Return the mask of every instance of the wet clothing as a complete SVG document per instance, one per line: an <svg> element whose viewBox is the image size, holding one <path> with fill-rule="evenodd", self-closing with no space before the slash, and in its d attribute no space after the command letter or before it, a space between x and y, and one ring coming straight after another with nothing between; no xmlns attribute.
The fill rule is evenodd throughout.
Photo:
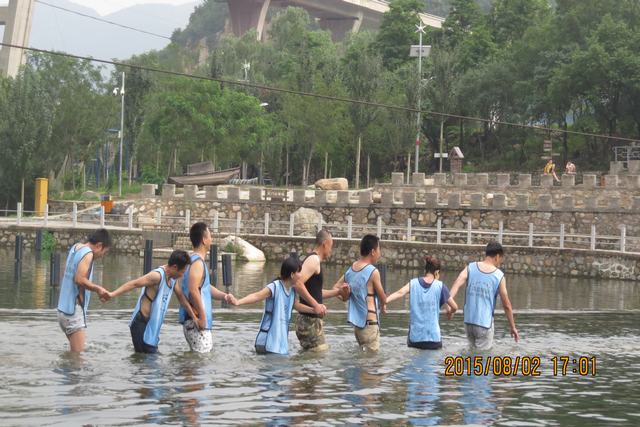
<svg viewBox="0 0 640 427"><path fill-rule="evenodd" d="M442 344L439 322L440 309L446 302L449 298L449 292L446 286L440 280L434 280L429 284L421 277L415 278L410 281L410 323L408 337L408 346L412 347L428 349L433 348L441 348Z"/></svg>
<svg viewBox="0 0 640 427"><path fill-rule="evenodd" d="M491 326L489 328L485 328L477 325L465 324L465 330L469 344L472 347L481 350L487 350L491 348L493 343L494 335L494 325L492 320Z"/></svg>
<svg viewBox="0 0 640 427"><path fill-rule="evenodd" d="M299 313L296 318L296 335L303 349L308 350L314 349L315 350L323 350L327 348L324 332L324 323L323 319L316 316L308 315L305 313Z"/></svg>
<svg viewBox="0 0 640 427"><path fill-rule="evenodd" d="M142 288L140 295L129 324L132 336L133 344L137 352L147 352L142 350L141 342L152 347L157 347L160 340L160 332L168 307L173 292L173 288L175 284L175 279L168 280L164 268L159 267L152 271L159 273L161 278L155 295L153 299L149 297L147 287ZM144 317L141 311L142 303L144 299L148 300L150 304L150 309L148 318ZM139 336L142 330L142 337Z"/></svg>
<svg viewBox="0 0 640 427"><path fill-rule="evenodd" d="M310 295L315 299L318 304L322 304L323 302L322 289L323 291L323 278L322 265L320 265L320 272L311 276L305 283L305 286ZM307 256L303 262L303 265L311 256L319 256L314 252ZM300 297L299 301L303 304L311 307L311 305L301 297Z"/></svg>
<svg viewBox="0 0 640 427"><path fill-rule="evenodd" d="M57 314L58 320L60 327L65 334L69 336L78 331L87 327L86 324L84 312L82 307L77 303L74 310L74 314L68 315L60 311L59 310Z"/></svg>
<svg viewBox="0 0 640 427"><path fill-rule="evenodd" d="M66 320L67 326L60 324L64 331L69 324L73 324L73 328L79 324L76 316L79 308L83 319L84 328L86 325L86 315L89 304L91 292L85 288L82 292L75 281L76 273L79 265L84 258L92 252L88 246L81 244L74 244L69 250L66 262L64 274L61 285L57 309L59 313L62 313L70 318ZM93 261L88 272L88 278L91 282L93 275ZM72 318L77 320L72 322Z"/></svg>
<svg viewBox="0 0 640 427"><path fill-rule="evenodd" d="M344 275L344 281L350 285L351 290L348 302L348 322L357 327L364 328L367 322L367 317L370 312L376 314L376 321L379 321L379 311L377 295L368 293L368 283L372 273L377 269L370 263L357 272L350 267ZM375 311L368 310L368 298L374 298Z"/></svg>
<svg viewBox="0 0 640 427"><path fill-rule="evenodd" d="M284 354L288 354L288 339L289 325L296 296L295 289L291 288L287 290L284 284L281 280L277 280L267 285L272 295L265 300L265 307L258 334L255 343L256 352L260 354L269 353Z"/></svg>
<svg viewBox="0 0 640 427"><path fill-rule="evenodd" d="M134 316L129 325L133 344L136 353L156 353L159 347L147 344L144 340L144 335L148 325L149 320L143 316L141 312L137 312Z"/></svg>
<svg viewBox="0 0 640 427"><path fill-rule="evenodd" d="M204 307L206 318L205 329L212 329L213 318L211 288L211 283L209 270L203 258L200 257L197 253L193 253L190 257L191 263L187 268L183 276L182 283L182 291L187 300L191 301L189 294L189 282L191 266L198 262L203 262L204 276L199 287L200 294ZM179 311L179 320L182 324L190 318L183 306L180 306Z"/></svg>
<svg viewBox="0 0 640 427"><path fill-rule="evenodd" d="M183 324L183 332L186 340L191 350L191 351L199 353L207 353L211 351L213 346L212 337L212 331L209 329L199 330L195 322L191 319L187 319Z"/></svg>
<svg viewBox="0 0 640 427"><path fill-rule="evenodd" d="M501 270L497 268L490 273L485 273L479 270L477 261L468 265L468 277L465 295L464 312L464 323L480 326L486 328L490 328L493 322L494 309L499 290L499 286L504 274Z"/></svg>
<svg viewBox="0 0 640 427"><path fill-rule="evenodd" d="M354 327L354 333L357 341L361 348L365 350L372 351L378 351L380 346L379 337L380 339L379 325L374 321L368 321L366 325L362 328Z"/></svg>

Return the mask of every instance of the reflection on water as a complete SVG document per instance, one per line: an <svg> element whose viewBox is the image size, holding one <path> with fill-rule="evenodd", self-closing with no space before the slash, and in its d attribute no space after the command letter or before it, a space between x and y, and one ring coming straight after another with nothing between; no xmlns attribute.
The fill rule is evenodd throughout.
<svg viewBox="0 0 640 427"><path fill-rule="evenodd" d="M57 296L48 284L48 260L38 261L26 252L19 280L15 281L12 252L0 253L0 419L7 425L104 425L171 424L194 425L264 424L269 425L319 424L418 425L640 425L640 332L640 294L636 283L595 280L507 276L523 342L514 344L502 314L496 317L496 345L486 356L538 356L542 358L541 377L444 376L444 358L449 355L474 356L467 350L461 315L451 321L441 320L445 348L435 351L422 351L406 347L407 301L398 301L381 326L381 351L377 354L361 354L345 318L344 304L332 299L325 329L330 350L320 354L303 353L291 331L289 357L256 355L252 348L261 314L260 305L246 309L216 309L213 353L202 355L189 353L178 321L175 300L163 328L159 355L133 355L127 323L136 299L135 292L103 306L94 298L89 316L88 351L80 357L66 352L68 345L57 324L54 308ZM96 265L96 279L111 289L142 271L141 259L111 255ZM262 287L278 273L278 264L235 264L233 293L244 295ZM553 377L551 356L597 356L598 376L581 377L575 374ZM389 270L389 291L397 289L418 272L409 270ZM324 271L328 281L337 279L342 269L329 266ZM444 279L450 284L456 272L447 272Z"/></svg>

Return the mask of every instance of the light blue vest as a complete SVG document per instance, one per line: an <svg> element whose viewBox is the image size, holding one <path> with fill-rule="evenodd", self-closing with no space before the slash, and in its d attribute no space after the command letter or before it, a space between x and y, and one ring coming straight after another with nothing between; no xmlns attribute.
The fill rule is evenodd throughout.
<svg viewBox="0 0 640 427"><path fill-rule="evenodd" d="M190 256L191 261L191 265L189 265L183 276L182 283L182 292L189 301L189 275L191 266L194 263L200 261L203 263L204 273L204 280L200 289L200 295L203 302L206 318L206 324L205 329L209 330L212 329L213 318L210 275L209 270L204 260L199 255L194 253ZM187 318L187 313L184 307L180 306L179 311L179 319L180 323L184 323Z"/></svg>
<svg viewBox="0 0 640 427"><path fill-rule="evenodd" d="M410 281L410 316L409 339L412 343L425 342L441 342L441 335L439 323L440 305L440 300L443 283L435 279L427 289L420 284L419 279L415 278Z"/></svg>
<svg viewBox="0 0 640 427"><path fill-rule="evenodd" d="M365 328L368 311L368 282L372 274L376 269L373 265L369 264L359 271L355 271L350 267L344 275L345 282L349 284L351 291L348 302L348 322L359 328ZM376 317L379 322L379 311L377 294L374 298L376 310Z"/></svg>
<svg viewBox="0 0 640 427"><path fill-rule="evenodd" d="M288 339L289 325L296 296L295 290L291 287L288 294L285 287L281 280L277 280L267 285L271 292L271 296L266 299L264 311L259 330L255 343L256 352L261 353L265 353L288 354Z"/></svg>
<svg viewBox="0 0 640 427"><path fill-rule="evenodd" d="M472 263L468 265L468 278L465 296L464 313L464 323L480 326L486 328L490 328L492 324L495 305L499 289L499 285L505 274L498 268L491 273L485 273L479 270L477 263Z"/></svg>
<svg viewBox="0 0 640 427"><path fill-rule="evenodd" d="M143 339L146 344L152 346L158 347L160 330L166 314L175 283L175 279L167 280L164 268L160 267L153 270L161 275L161 279L155 296L152 302L148 322L145 329ZM140 310L146 288L142 288L139 298L131 318L129 325L131 324Z"/></svg>
<svg viewBox="0 0 640 427"><path fill-rule="evenodd" d="M75 276L79 265L82 260L87 254L91 253L91 249L87 246L82 245L75 249L78 245L76 244L71 247L68 254L63 278L60 290L58 305L57 310L67 315L73 315L75 312L75 306L79 292L79 288L75 281ZM91 292L85 288L83 302L84 302L83 311L85 316L89 305ZM93 272L93 263L92 261L89 271L88 279L92 282Z"/></svg>

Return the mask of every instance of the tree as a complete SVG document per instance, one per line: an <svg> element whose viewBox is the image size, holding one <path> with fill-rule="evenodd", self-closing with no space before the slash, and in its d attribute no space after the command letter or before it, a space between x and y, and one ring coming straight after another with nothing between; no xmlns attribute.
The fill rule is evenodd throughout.
<svg viewBox="0 0 640 427"><path fill-rule="evenodd" d="M383 16L379 32L378 31L375 47L381 56L384 66L390 70L395 70L410 60L409 55L410 46L417 43L418 37L416 34L416 25L420 23L419 13L422 11L423 5L420 0L392 0L389 6L389 10Z"/></svg>

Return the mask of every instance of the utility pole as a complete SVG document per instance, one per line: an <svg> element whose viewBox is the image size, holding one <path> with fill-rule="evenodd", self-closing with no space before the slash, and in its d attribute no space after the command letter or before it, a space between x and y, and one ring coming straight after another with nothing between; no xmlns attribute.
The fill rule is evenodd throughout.
<svg viewBox="0 0 640 427"><path fill-rule="evenodd" d="M121 120L120 127L119 160L119 171L118 190L118 194L120 198L122 195L122 179L123 157L123 151L124 129L125 100L125 72L122 72L122 79L120 91L121 99Z"/></svg>
<svg viewBox="0 0 640 427"><path fill-rule="evenodd" d="M417 28L416 32L419 33L419 46L412 46L410 56L418 56L418 85L417 116L416 120L417 130L415 145L415 159L414 170L417 174L419 170L419 152L421 128L421 102L422 80L422 68L423 48L423 36L425 33L426 26L421 22L415 27ZM428 56L431 46L424 46L427 50L426 56Z"/></svg>

